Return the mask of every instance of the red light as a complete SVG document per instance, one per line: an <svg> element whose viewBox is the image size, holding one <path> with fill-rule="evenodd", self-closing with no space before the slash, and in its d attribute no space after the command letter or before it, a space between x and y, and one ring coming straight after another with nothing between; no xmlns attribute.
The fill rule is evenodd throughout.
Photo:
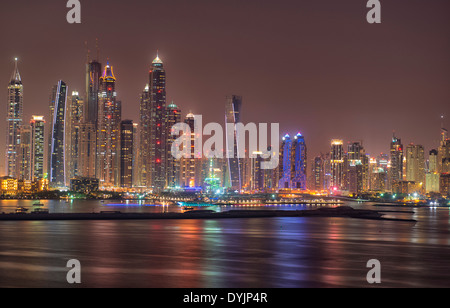
<svg viewBox="0 0 450 308"><path fill-rule="evenodd" d="M156 162L159 163L162 161L159 159L157 159Z"/></svg>

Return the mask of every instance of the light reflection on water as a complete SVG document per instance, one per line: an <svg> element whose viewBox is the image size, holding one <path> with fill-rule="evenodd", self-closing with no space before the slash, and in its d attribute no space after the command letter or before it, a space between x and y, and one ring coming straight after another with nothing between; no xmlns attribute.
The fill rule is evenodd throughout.
<svg viewBox="0 0 450 308"><path fill-rule="evenodd" d="M417 223L393 221L383 221L341 218L267 218L200 220L85 221L13 222L0 222L0 287L73 287L66 282L66 264L69 259L79 259L82 267L82 287L174 287L178 288L231 287L374 287L366 282L366 264L369 259L378 259L381 263L382 287L450 287L450 247L449 208L418 208L401 210L415 213L387 213L392 217L417 219ZM45 201L47 207L55 211L68 212L73 211L88 212L104 210L105 205L98 202L73 202ZM160 207L140 207L120 207L122 212L161 211ZM0 211L8 212L14 210L17 204L1 201ZM351 204L356 208L364 208L393 210L393 207L377 208L362 204ZM289 207L303 209L311 207L300 205ZM180 207L168 208L175 211Z"/></svg>

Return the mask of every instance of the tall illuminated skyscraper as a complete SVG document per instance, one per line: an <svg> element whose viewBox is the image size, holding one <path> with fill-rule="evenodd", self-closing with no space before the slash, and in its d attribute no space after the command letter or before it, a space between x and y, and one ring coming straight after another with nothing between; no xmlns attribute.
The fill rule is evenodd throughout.
<svg viewBox="0 0 450 308"><path fill-rule="evenodd" d="M398 182L403 180L403 145L400 138L399 140L394 134L392 140L390 144L390 159L391 163L390 174L390 183L389 187L393 187L394 184Z"/></svg>
<svg viewBox="0 0 450 308"><path fill-rule="evenodd" d="M138 163L140 171L139 174L139 179L137 179L139 186L151 187L151 182L149 169L150 167L150 161L149 163L151 147L150 146L150 102L149 85L147 84L144 89L141 95L140 102L140 111L139 134L139 151L137 155Z"/></svg>
<svg viewBox="0 0 450 308"><path fill-rule="evenodd" d="M82 131L82 126L84 122L84 101L79 95L78 91L73 91L69 97L68 102L69 106L66 124L66 133L67 147L66 164L68 172L69 179L76 177L82 176L80 168L82 156L82 152L80 150Z"/></svg>
<svg viewBox="0 0 450 308"><path fill-rule="evenodd" d="M98 122L97 135L97 155L96 174L100 182L100 186L107 187L112 187L119 184L118 147L120 130L121 112L121 102L117 100L116 87L116 78L113 72L113 68L108 62L100 79L99 94Z"/></svg>
<svg viewBox="0 0 450 308"><path fill-rule="evenodd" d="M19 127L20 133L20 139L17 145L17 152L16 159L17 157L16 166L16 176L19 181L29 181L32 179L31 176L32 165L31 164L31 125L23 125Z"/></svg>
<svg viewBox="0 0 450 308"><path fill-rule="evenodd" d="M79 147L80 155L78 159L78 175L87 178L95 178L97 175L96 169L97 159L97 141L98 119L98 109L99 101L100 79L102 76L102 65L96 60L90 61L88 60L86 64L86 88L84 104L83 117L82 121L79 126Z"/></svg>
<svg viewBox="0 0 450 308"><path fill-rule="evenodd" d="M186 116L184 121L190 128L191 132L190 141L190 154L191 154L189 158L182 157L180 160L180 185L183 187L194 187L198 185L196 176L197 172L196 167L199 160L195 158L194 153L195 140L194 123L194 115L191 113Z"/></svg>
<svg viewBox="0 0 450 308"><path fill-rule="evenodd" d="M241 146L245 147L245 145L238 145L239 136L237 136L237 131L235 128L233 135L226 134L226 148L227 150L228 164L229 184L231 189L235 191L240 191L242 187L242 159L238 158L239 148ZM225 123L234 125L236 128L236 124L241 122L242 98L241 96L232 95L226 98L226 108Z"/></svg>
<svg viewBox="0 0 450 308"><path fill-rule="evenodd" d="M15 62L15 67L8 86L8 98L6 114L7 125L6 128L6 162L5 160L6 175L15 179L16 177L17 146L20 140L20 127L23 122L23 86L20 74L18 68L18 60L16 57Z"/></svg>
<svg viewBox="0 0 450 308"><path fill-rule="evenodd" d="M291 163L292 141L289 134L286 134L282 139L280 150L280 160L281 164L279 165L280 173L279 171L280 177L278 187L281 189L286 188L290 188L291 172L292 174Z"/></svg>
<svg viewBox="0 0 450 308"><path fill-rule="evenodd" d="M66 158L66 119L67 95L68 87L64 81L59 81L54 92L54 105L51 109L52 118L51 127L50 148L49 171L49 178L50 186L56 188L65 187L67 179L66 176L66 168L65 164Z"/></svg>
<svg viewBox="0 0 450 308"><path fill-rule="evenodd" d="M301 189L303 190L307 189L307 148L305 140L303 135L299 133L294 137L292 146L293 148L293 157L292 161L294 173L293 178L290 186L294 189Z"/></svg>
<svg viewBox="0 0 450 308"><path fill-rule="evenodd" d="M166 158L166 187L174 187L179 186L180 172L180 160L173 157L171 148L173 143L179 136L172 136L172 127L177 123L181 122L181 111L173 102L167 106L165 112L166 124L165 122L166 132L166 152L165 150Z"/></svg>
<svg viewBox="0 0 450 308"><path fill-rule="evenodd" d="M32 116L32 120L30 121L31 127L31 160L32 170L31 179L34 180L42 179L44 176L44 160L45 134L45 123L44 116Z"/></svg>
<svg viewBox="0 0 450 308"><path fill-rule="evenodd" d="M123 120L120 124L120 187L128 188L132 188L133 184L133 156L134 128L132 120Z"/></svg>
<svg viewBox="0 0 450 308"><path fill-rule="evenodd" d="M307 175L306 171L307 163L307 149L304 137L299 132L292 140L287 133L282 139L282 143L280 149L280 156L282 164L281 166L281 177L279 181L279 188L281 189L285 188L306 190L307 186Z"/></svg>
<svg viewBox="0 0 450 308"><path fill-rule="evenodd" d="M166 74L163 63L159 55L152 61L152 66L149 72L149 105L147 109L148 114L147 118L148 126L142 129L148 129L148 146L147 161L143 162L147 164L147 186L152 188L156 191L160 191L164 189L166 182L166 129L165 125L166 121L165 117L166 97Z"/></svg>
<svg viewBox="0 0 450 308"><path fill-rule="evenodd" d="M424 147L421 145L409 144L406 148L405 157L406 155L406 181L413 181L417 184L422 183L423 188L425 188L425 168Z"/></svg>
<svg viewBox="0 0 450 308"><path fill-rule="evenodd" d="M332 189L338 189L338 190L343 188L345 184L343 180L344 174L344 155L343 142L342 140L334 139L331 143L330 161L331 173L331 183Z"/></svg>

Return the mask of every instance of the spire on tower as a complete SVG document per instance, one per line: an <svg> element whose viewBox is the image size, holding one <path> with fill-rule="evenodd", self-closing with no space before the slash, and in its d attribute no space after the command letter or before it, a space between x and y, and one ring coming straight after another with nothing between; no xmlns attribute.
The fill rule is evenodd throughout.
<svg viewBox="0 0 450 308"><path fill-rule="evenodd" d="M21 77L18 68L18 57L14 58L15 64L15 68L11 78L11 84L15 83L20 84L21 84Z"/></svg>

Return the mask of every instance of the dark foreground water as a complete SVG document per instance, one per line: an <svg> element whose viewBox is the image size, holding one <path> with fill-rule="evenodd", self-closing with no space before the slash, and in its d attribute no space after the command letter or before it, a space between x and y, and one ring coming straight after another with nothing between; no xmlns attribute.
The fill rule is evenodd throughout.
<svg viewBox="0 0 450 308"><path fill-rule="evenodd" d="M448 208L397 208L415 213L389 213L390 217L417 219L417 223L393 221L364 220L347 218L270 218L203 220L84 221L0 222L0 287L73 287L66 282L67 260L76 259L81 263L81 287L87 287L240 288L272 287L276 288L299 287L374 287L366 281L368 259L379 259L381 267L381 287L450 287L450 217ZM47 201L46 206L53 212L87 212L111 209L107 205L96 202L67 203L56 201ZM171 208L115 205L123 211L135 212L146 211L178 211L177 206ZM0 212L12 212L17 204L12 201L1 201ZM354 203L349 205L359 208L398 210L391 207L382 208ZM301 206L272 207L278 209L302 209L311 207Z"/></svg>

